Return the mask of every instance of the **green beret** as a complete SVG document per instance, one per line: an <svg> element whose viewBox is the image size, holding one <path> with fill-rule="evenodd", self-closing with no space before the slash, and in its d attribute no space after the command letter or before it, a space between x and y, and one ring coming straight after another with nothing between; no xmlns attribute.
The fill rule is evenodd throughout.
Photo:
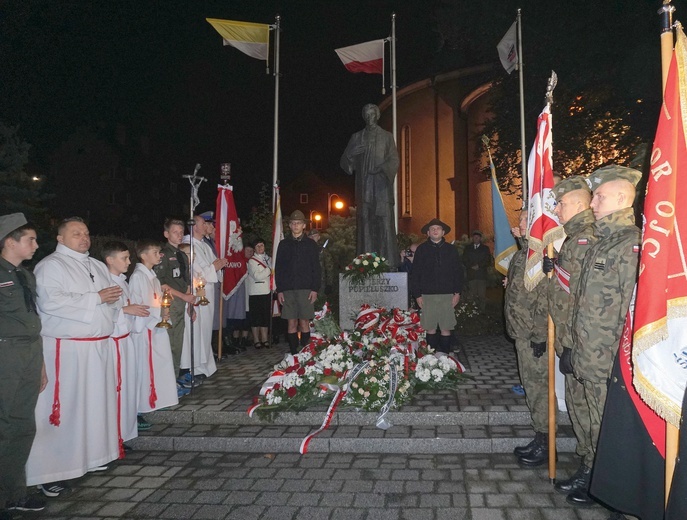
<svg viewBox="0 0 687 520"><path fill-rule="evenodd" d="M553 189L554 194L557 201L561 199L561 197L570 192L578 190L583 190L590 193L590 189L587 183L587 179L581 176L571 176L560 181Z"/></svg>
<svg viewBox="0 0 687 520"><path fill-rule="evenodd" d="M22 213L15 213L11 214L0 216L0 239L6 238L9 234L27 223L26 219Z"/></svg>
<svg viewBox="0 0 687 520"><path fill-rule="evenodd" d="M593 172L587 179L587 183L592 192L602 184L607 182L621 179L629 182L636 187L642 176L641 172L635 169L630 168L617 165L610 165L601 168Z"/></svg>

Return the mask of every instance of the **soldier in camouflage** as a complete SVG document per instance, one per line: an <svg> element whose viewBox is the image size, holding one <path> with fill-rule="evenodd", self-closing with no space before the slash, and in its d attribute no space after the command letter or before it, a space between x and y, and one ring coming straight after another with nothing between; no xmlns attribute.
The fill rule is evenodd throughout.
<svg viewBox="0 0 687 520"><path fill-rule="evenodd" d="M549 283L549 312L555 325L555 349L560 358L559 368L565 376L565 397L566 405L577 441L576 452L581 458L580 468L568 479L557 482L554 488L559 492L568 494L581 488L588 489L594 457L592 449L589 409L585 397L583 384L574 377L572 369L571 356L575 347L572 337L571 323L575 297L580 278L583 259L590 248L598 239L593 234L594 214L590 208L591 192L584 177L574 176L561 181L553 190L557 201L555 212L566 233L566 238L558 254L556 264L545 257L543 270L547 273L554 269L555 274Z"/></svg>
<svg viewBox="0 0 687 520"><path fill-rule="evenodd" d="M547 442L548 422L548 363L545 356L547 332L547 283L543 280L531 291L527 291L524 286L524 274L528 248L526 239L527 229L527 212L523 211L520 216L519 227L512 229L513 235L518 239L520 247L511 260L505 284L506 285L504 311L507 332L515 341L520 376L536 437L529 444L515 448L514 452L520 465L524 467L536 467L548 462L548 446Z"/></svg>
<svg viewBox="0 0 687 520"><path fill-rule="evenodd" d="M574 375L583 382L585 398L589 407L592 449L595 454L607 391L607 387L637 277L638 255L640 248L640 231L635 224L633 205L636 192L635 187L641 178L641 172L627 167L612 165L597 170L590 175L587 181L593 192L591 207L596 220L592 229L598 241L590 247L582 264L580 280L576 293L572 318L572 336L574 347L571 358ZM586 488L576 490L568 495L566 500L573 505L591 505L593 501Z"/></svg>

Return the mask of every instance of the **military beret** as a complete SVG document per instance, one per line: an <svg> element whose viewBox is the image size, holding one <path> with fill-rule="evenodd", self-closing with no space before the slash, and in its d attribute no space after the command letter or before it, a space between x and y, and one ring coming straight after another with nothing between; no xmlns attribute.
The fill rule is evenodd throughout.
<svg viewBox="0 0 687 520"><path fill-rule="evenodd" d="M0 240L3 239L12 232L23 225L27 224L27 221L25 217L22 213L15 213L11 214L0 216Z"/></svg>
<svg viewBox="0 0 687 520"><path fill-rule="evenodd" d="M642 176L641 172L635 169L630 168L617 165L610 165L601 168L593 172L587 179L587 183L592 192L602 184L607 182L621 179L629 182L636 187Z"/></svg>
<svg viewBox="0 0 687 520"><path fill-rule="evenodd" d="M589 193L590 189L585 178L580 176L571 176L560 181L553 189L556 200L558 200L567 193L578 190L584 190Z"/></svg>

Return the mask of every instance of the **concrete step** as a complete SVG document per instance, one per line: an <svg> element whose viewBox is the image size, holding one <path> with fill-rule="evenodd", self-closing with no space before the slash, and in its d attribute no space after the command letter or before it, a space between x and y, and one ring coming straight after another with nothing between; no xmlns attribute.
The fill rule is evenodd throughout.
<svg viewBox="0 0 687 520"><path fill-rule="evenodd" d="M534 436L528 425L475 425L471 424L419 425L402 425L395 423L389 430L381 430L372 425L344 425L332 426L315 437L310 443L309 452L316 453L499 453L510 453L517 446L525 444ZM234 452L241 453L298 453L303 438L317 428L306 425L257 425L157 424L152 429L128 443L136 449L145 450ZM575 440L570 426L562 425L558 429L557 444L559 452L574 452Z"/></svg>

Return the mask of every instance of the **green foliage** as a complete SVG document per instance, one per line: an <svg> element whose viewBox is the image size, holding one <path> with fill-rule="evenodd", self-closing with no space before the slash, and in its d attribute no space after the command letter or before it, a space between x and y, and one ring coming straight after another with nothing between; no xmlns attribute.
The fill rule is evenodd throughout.
<svg viewBox="0 0 687 520"><path fill-rule="evenodd" d="M455 309L457 324L455 329L459 336L475 336L496 334L504 330L502 307L496 303L488 302L484 311L480 311L478 306L473 300L468 297L463 297Z"/></svg>
<svg viewBox="0 0 687 520"><path fill-rule="evenodd" d="M267 253L271 255L272 245L272 230L273 224L272 201L272 190L269 184L263 182L259 194L259 204L249 217L242 222L243 236L244 244L252 243L255 239L260 238L264 240Z"/></svg>
<svg viewBox="0 0 687 520"><path fill-rule="evenodd" d="M43 204L52 197L43 193L42 188L44 180L40 178L34 180L25 170L29 157L30 145L23 140L18 133L18 127L13 127L0 122L0 205L4 214L9 213L22 212L28 220L43 230L47 230L49 221L47 210Z"/></svg>

